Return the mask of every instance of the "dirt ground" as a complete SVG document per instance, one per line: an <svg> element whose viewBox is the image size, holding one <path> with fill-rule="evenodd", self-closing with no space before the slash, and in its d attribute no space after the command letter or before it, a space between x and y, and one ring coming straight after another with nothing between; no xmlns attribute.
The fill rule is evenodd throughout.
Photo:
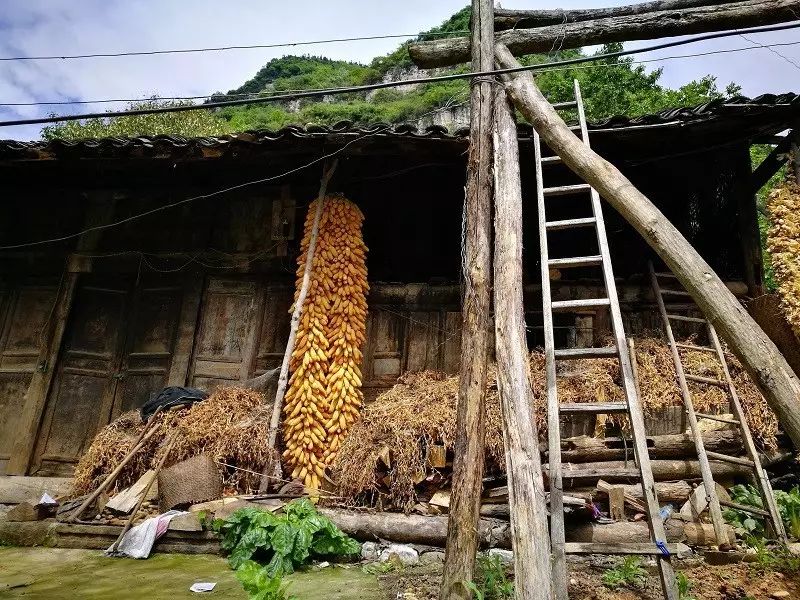
<svg viewBox="0 0 800 600"><path fill-rule="evenodd" d="M688 596L681 600L771 600L776 592L788 592L788 596L774 596L778 598L800 599L800 574L786 576L781 573L758 571L753 565L743 564L717 566L695 560L678 562L676 570L685 574L691 584ZM570 600L659 600L663 598L657 573L653 567L644 586L633 588L623 587L613 591L602 584L601 577L607 567L585 563L571 563L569 592ZM385 600L437 600L442 566L437 565L384 574L379 577Z"/></svg>

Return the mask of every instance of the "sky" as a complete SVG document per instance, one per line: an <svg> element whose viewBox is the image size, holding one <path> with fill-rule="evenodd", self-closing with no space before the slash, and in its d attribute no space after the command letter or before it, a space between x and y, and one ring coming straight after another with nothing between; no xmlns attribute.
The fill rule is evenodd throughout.
<svg viewBox="0 0 800 600"><path fill-rule="evenodd" d="M2 0L0 19L0 57L132 51L291 42L355 36L417 33L438 24L465 5L464 0L359 0L226 0L78 0ZM311 54L364 62L395 49L401 40L389 39L261 50L243 50L194 54L42 61L0 61L0 103L198 95L235 88L254 75L269 59L289 54ZM647 63L647 69L664 67L662 84L675 88L707 74L717 75L721 89L733 80L742 86L744 95L753 96L763 93L800 92L800 45L775 48L785 59L764 48L734 53ZM750 42L737 36L638 56L644 59L779 42L800 42L800 29L752 36ZM632 0L502 0L503 8L581 8L628 4ZM50 113L103 111L123 105L93 105L75 107L0 107L0 120L45 116ZM0 139L39 139L40 125L0 128ZM631 47L642 46L649 42L636 42Z"/></svg>

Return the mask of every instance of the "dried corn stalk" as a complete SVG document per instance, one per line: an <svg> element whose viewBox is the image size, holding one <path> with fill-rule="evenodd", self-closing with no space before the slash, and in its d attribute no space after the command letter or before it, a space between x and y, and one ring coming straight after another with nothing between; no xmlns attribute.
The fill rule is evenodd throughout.
<svg viewBox="0 0 800 600"><path fill-rule="evenodd" d="M358 417L363 401L361 389L362 377L359 366L362 359L361 345L365 342L367 277L366 266L366 248L361 233L363 215L356 205L341 196L327 196L324 201L308 294L304 305L295 347L290 365L292 373L285 399L284 414L285 459L293 470L292 477L301 479L307 487L317 489L326 467L333 462L343 437ZM309 206L298 264L298 289L302 280L316 205L316 201Z"/></svg>
<svg viewBox="0 0 800 600"><path fill-rule="evenodd" d="M795 333L800 337L800 186L793 179L787 179L786 183L772 192L769 197L767 203L771 219L767 240L780 299L786 320L790 323Z"/></svg>

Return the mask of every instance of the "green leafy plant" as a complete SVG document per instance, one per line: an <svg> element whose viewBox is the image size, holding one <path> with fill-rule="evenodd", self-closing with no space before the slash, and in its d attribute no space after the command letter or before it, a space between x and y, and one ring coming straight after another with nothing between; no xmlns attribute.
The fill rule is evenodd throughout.
<svg viewBox="0 0 800 600"><path fill-rule="evenodd" d="M473 581L465 582L466 587L474 594L476 600L506 600L514 597L514 583L508 580L504 566L498 556L479 556L477 561L476 576L477 583Z"/></svg>
<svg viewBox="0 0 800 600"><path fill-rule="evenodd" d="M266 568L253 561L245 561L236 571L236 576L249 596L250 600L295 600L295 596L288 596L288 584L283 583L281 577L269 575Z"/></svg>
<svg viewBox="0 0 800 600"><path fill-rule="evenodd" d="M308 499L300 499L287 504L280 515L253 508L239 509L226 520L214 520L213 529L222 535L221 548L228 554L231 567L237 569L250 560L266 565L266 573L270 578L293 572L296 566L306 563L309 559L339 556L349 556L359 553L360 545L336 527L328 518L321 515Z"/></svg>
<svg viewBox="0 0 800 600"><path fill-rule="evenodd" d="M788 492L781 490L776 490L774 494L781 518L788 533L795 538L800 538L800 487L796 487ZM765 533L765 522L763 518L745 511L728 508L723 514L727 522L732 525L738 534L746 539L755 538L763 538ZM753 485L735 485L730 490L731 498L736 503L764 509L760 492Z"/></svg>
<svg viewBox="0 0 800 600"><path fill-rule="evenodd" d="M787 547L779 545L772 548L768 547L763 539L751 538L747 541L756 551L756 559L752 566L758 571L775 571L794 574L800 572L800 557L791 553Z"/></svg>
<svg viewBox="0 0 800 600"><path fill-rule="evenodd" d="M614 568L606 570L602 576L602 583L609 588L615 589L624 586L642 585L646 579L646 571L642 568L640 558L633 556L628 556L619 565Z"/></svg>
<svg viewBox="0 0 800 600"><path fill-rule="evenodd" d="M676 581L678 589L679 596L679 600L695 600L694 596L690 595L690 591L692 587L692 583L684 573L679 572L676 576Z"/></svg>

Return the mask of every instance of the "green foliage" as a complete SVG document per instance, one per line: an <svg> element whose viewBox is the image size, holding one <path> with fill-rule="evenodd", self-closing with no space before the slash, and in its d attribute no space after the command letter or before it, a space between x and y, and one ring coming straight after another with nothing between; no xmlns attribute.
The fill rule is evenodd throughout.
<svg viewBox="0 0 800 600"><path fill-rule="evenodd" d="M771 292L777 289L768 248L766 243L770 222L766 207L767 199L775 186L785 179L786 167L782 166L757 193L756 198L758 211L758 220L763 263L763 272L765 287ZM750 147L751 164L754 171L773 149L770 145L754 145Z"/></svg>
<svg viewBox="0 0 800 600"><path fill-rule="evenodd" d="M690 591L692 587L692 583L684 573L680 572L676 574L676 581L678 589L679 595L679 600L696 600L694 596L690 595Z"/></svg>
<svg viewBox="0 0 800 600"><path fill-rule="evenodd" d="M79 121L70 121L44 127L42 131L43 138L47 140L58 139L70 140L103 137L126 137L164 135L177 135L187 137L218 135L230 132L229 124L209 110L190 110L192 111L117 117L111 118L95 118ZM166 101L153 98L145 101L129 103L125 110L160 108L192 105L192 102L176 101Z"/></svg>
<svg viewBox="0 0 800 600"><path fill-rule="evenodd" d="M474 595L477 600L506 600L514 597L514 583L508 580L504 566L498 556L492 557L483 555L478 557L476 568L476 582L471 581L464 583Z"/></svg>
<svg viewBox="0 0 800 600"><path fill-rule="evenodd" d="M280 576L269 576L267 567L263 567L254 561L246 561L236 570L236 576L249 596L249 600L296 600L296 597L288 595L288 584L284 584Z"/></svg>
<svg viewBox="0 0 800 600"><path fill-rule="evenodd" d="M774 494L780 515L788 534L795 538L800 540L800 487L796 487L788 492L781 490L775 490ZM764 537L765 529L765 522L763 517L736 509L727 508L723 511L723 515L728 523L732 525L738 534L749 541L758 540ZM736 485L731 488L730 492L732 500L736 503L764 509L760 492L753 485Z"/></svg>
<svg viewBox="0 0 800 600"><path fill-rule="evenodd" d="M751 538L749 544L756 550L755 561L752 567L757 571L763 572L767 571L778 572L793 574L800 572L800 557L791 553L786 546L781 545L771 548L767 547L763 539Z"/></svg>
<svg viewBox="0 0 800 600"><path fill-rule="evenodd" d="M626 557L617 567L605 571L602 576L602 583L606 586L612 589L617 589L623 586L638 586L643 584L646 579L646 571L642 568L640 558L633 556Z"/></svg>
<svg viewBox="0 0 800 600"><path fill-rule="evenodd" d="M300 499L285 505L283 514L279 515L253 508L239 509L224 521L216 519L212 528L222 535L221 548L228 554L231 567L237 569L250 560L266 564L266 573L270 578L295 571L295 567L306 563L309 559L336 556L350 556L359 552L359 544L336 527L328 518L321 515L307 499Z"/></svg>

